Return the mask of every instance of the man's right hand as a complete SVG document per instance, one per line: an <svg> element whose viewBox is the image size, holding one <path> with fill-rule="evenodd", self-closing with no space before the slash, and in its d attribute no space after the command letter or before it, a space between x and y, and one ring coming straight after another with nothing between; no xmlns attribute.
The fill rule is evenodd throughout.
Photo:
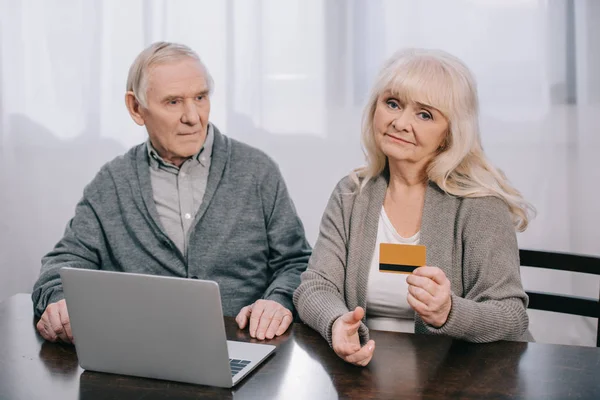
<svg viewBox="0 0 600 400"><path fill-rule="evenodd" d="M72 343L73 339L68 311L67 310L66 302L64 299L48 305L37 325L37 329L43 338L51 342L55 342L58 340L68 343Z"/></svg>
<svg viewBox="0 0 600 400"><path fill-rule="evenodd" d="M366 366L370 361L373 355L375 347L375 341L369 340L361 349L358 331L361 321L364 316L364 309L361 307L356 307L356 309L341 316L334 322L332 329L332 345L333 349L338 356L347 362L360 366Z"/></svg>

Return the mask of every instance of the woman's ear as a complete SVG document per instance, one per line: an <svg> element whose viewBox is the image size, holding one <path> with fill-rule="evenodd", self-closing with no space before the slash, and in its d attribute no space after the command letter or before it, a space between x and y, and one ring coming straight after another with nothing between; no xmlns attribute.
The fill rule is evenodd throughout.
<svg viewBox="0 0 600 400"><path fill-rule="evenodd" d="M132 91L128 91L125 96L125 102L129 113L132 118L138 125L143 126L145 125L145 123L141 110L142 107L135 95Z"/></svg>
<svg viewBox="0 0 600 400"><path fill-rule="evenodd" d="M438 151L442 152L447 149L449 140L448 138L449 133L446 133L443 139L438 148Z"/></svg>

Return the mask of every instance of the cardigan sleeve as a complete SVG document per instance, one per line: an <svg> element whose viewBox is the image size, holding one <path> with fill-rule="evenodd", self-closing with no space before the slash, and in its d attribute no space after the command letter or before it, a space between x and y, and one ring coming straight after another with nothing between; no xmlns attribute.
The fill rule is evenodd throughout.
<svg viewBox="0 0 600 400"><path fill-rule="evenodd" d="M332 345L332 326L336 319L349 311L344 296L348 241L348 229L349 217L344 212L343 196L352 196L347 188L351 185L350 178L344 178L335 188L329 200L321 221L319 236L312 253L307 270L301 275L301 283L294 294L294 303L301 319L318 332ZM363 344L368 340L368 329L362 321L358 332Z"/></svg>
<svg viewBox="0 0 600 400"><path fill-rule="evenodd" d="M266 179L261 186L261 193L265 199L267 219L267 234L269 246L269 267L272 272L272 279L262 298L276 301L294 313L292 299L293 293L299 284L301 273L306 269L311 250L309 245L305 238L303 225L298 216L294 205L290 197L279 168L273 162Z"/></svg>
<svg viewBox="0 0 600 400"><path fill-rule="evenodd" d="M89 194L95 190L94 185L98 177L85 189L83 197L76 206L75 216L69 221L62 239L58 242L53 250L43 257L41 271L38 279L34 285L32 295L32 300L34 308L34 314L38 317L42 315L48 305L64 299L63 288L59 272L62 267L69 267L89 269L100 269L100 253L106 250L105 234L96 213L89 200Z"/></svg>
<svg viewBox="0 0 600 400"><path fill-rule="evenodd" d="M462 270L464 293L462 297L452 293L452 309L446 322L439 330L425 323L428 333L446 335L473 342L490 342L500 340L521 340L527 330L529 321L526 311L528 299L521 283L519 253L515 231L507 205L499 198L484 198L464 199L458 217L462 224L462 241L463 245Z"/></svg>

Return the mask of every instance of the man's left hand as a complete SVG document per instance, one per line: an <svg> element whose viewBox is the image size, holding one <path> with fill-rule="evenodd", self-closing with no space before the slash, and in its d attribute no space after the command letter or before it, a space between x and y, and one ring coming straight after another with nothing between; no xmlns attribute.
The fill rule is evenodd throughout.
<svg viewBox="0 0 600 400"><path fill-rule="evenodd" d="M256 338L260 340L269 339L283 334L291 324L293 320L292 312L280 304L274 301L261 299L250 305L243 307L235 319L240 329L244 329L249 323L249 333L252 338Z"/></svg>

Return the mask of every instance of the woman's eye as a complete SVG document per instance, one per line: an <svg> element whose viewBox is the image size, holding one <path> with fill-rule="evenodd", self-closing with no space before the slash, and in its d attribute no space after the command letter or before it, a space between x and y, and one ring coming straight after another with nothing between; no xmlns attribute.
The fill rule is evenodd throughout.
<svg viewBox="0 0 600 400"><path fill-rule="evenodd" d="M395 109L399 109L400 107L400 105L394 100L387 100L386 103L390 108Z"/></svg>
<svg viewBox="0 0 600 400"><path fill-rule="evenodd" d="M427 112L423 111L418 114L419 118L423 119L424 120L429 120L433 119L431 114Z"/></svg>

